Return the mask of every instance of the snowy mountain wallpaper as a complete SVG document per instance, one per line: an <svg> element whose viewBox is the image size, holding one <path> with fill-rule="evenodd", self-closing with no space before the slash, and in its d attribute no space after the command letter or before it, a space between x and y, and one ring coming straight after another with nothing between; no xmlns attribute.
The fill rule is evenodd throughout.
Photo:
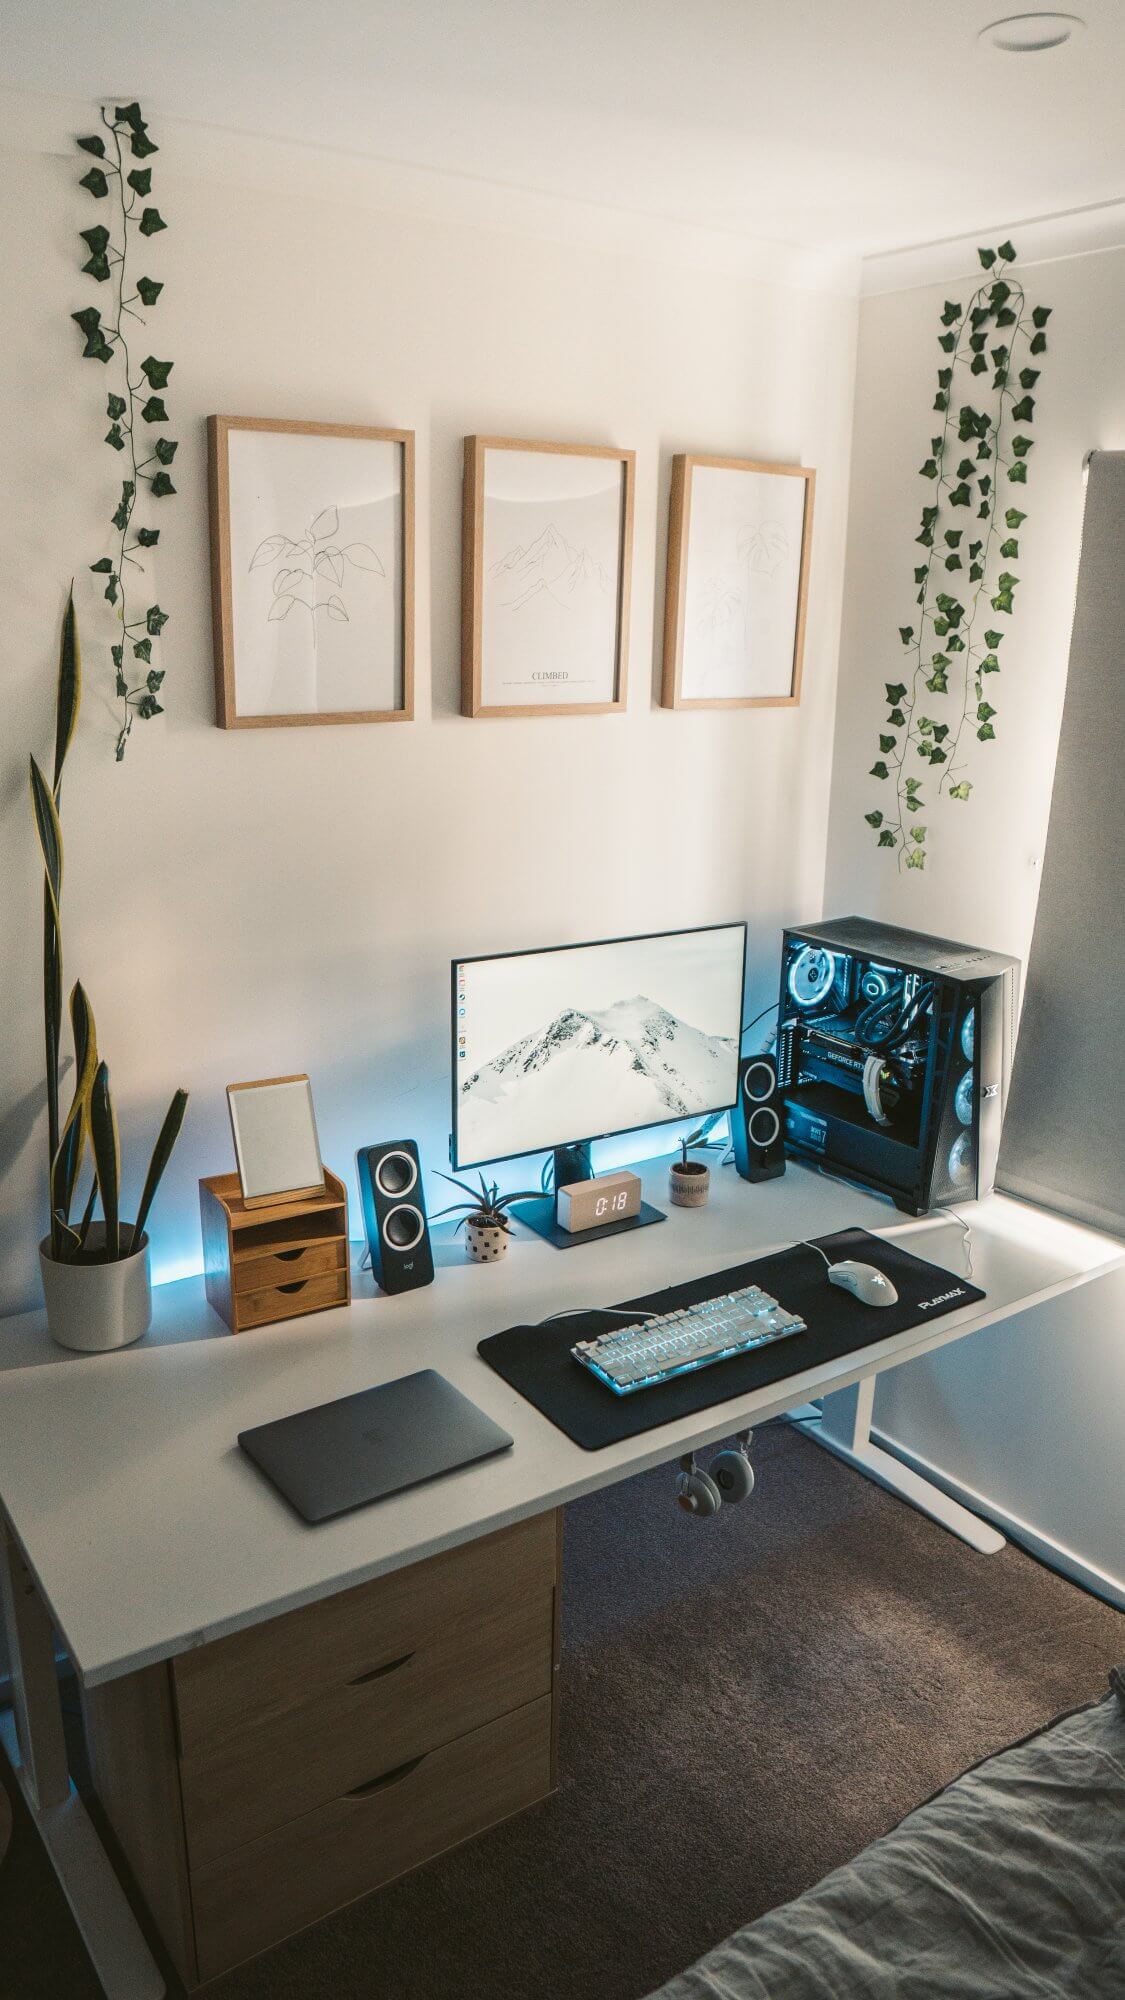
<svg viewBox="0 0 1125 2000"><path fill-rule="evenodd" d="M483 544L482 693L487 704L524 705L613 700L616 682L624 473L619 461L513 450L486 453Z"/></svg>
<svg viewBox="0 0 1125 2000"><path fill-rule="evenodd" d="M732 1103L736 1093L743 964L743 927L728 928L466 963L460 975L457 1042L459 1158L466 1164L505 1158L579 1139L692 1116Z"/></svg>

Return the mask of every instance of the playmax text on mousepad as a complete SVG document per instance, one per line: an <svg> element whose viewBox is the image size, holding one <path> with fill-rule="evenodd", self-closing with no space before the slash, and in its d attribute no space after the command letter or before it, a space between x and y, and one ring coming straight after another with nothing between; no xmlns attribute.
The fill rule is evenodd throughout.
<svg viewBox="0 0 1125 2000"><path fill-rule="evenodd" d="M617 1396L572 1358L571 1347L618 1324L596 1309L531 1326L515 1326L480 1341L478 1351L496 1372L584 1450L600 1449L838 1358L984 1299L984 1292L964 1278L856 1227L813 1239L834 1262L849 1259L873 1264L890 1279L899 1295L892 1307L870 1307L828 1282L824 1259L806 1245L797 1245L695 1280L622 1302L625 1306L665 1312L707 1300L721 1291L756 1283L808 1322L806 1331L622 1398Z"/></svg>

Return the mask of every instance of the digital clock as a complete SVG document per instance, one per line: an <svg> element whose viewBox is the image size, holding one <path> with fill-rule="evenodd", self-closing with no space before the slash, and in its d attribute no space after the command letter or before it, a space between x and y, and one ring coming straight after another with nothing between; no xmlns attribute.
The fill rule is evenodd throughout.
<svg viewBox="0 0 1125 2000"><path fill-rule="evenodd" d="M641 1180L636 1174L623 1170L567 1185L557 1191L557 1219L560 1227L573 1234L626 1220L639 1215L642 1199Z"/></svg>

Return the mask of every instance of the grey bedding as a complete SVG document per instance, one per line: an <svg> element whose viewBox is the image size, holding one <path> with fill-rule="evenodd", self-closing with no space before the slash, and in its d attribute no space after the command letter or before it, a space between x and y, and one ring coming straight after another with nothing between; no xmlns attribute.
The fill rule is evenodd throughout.
<svg viewBox="0 0 1125 2000"><path fill-rule="evenodd" d="M1125 1674L1117 1671L1105 1698L973 1768L809 1892L736 1933L649 2000L1125 2000Z"/></svg>

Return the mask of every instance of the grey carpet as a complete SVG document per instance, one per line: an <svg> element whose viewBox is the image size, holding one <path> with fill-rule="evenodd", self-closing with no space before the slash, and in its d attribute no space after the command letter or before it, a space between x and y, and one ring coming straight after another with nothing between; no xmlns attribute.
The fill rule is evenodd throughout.
<svg viewBox="0 0 1125 2000"><path fill-rule="evenodd" d="M1103 1689L1107 1668L1125 1655L1125 1618L1013 1549L984 1559L787 1428L771 1426L755 1442L760 1488L749 1504L698 1524L674 1509L671 1470L649 1474L571 1507L566 1530L561 1788L553 1800L324 1923L208 1988L208 2000L548 2000L636 2000L740 1924L811 1885L967 1765ZM0 1992L5 2000L98 2000L98 1989L48 1865L19 1805L11 1853L0 1875Z"/></svg>

